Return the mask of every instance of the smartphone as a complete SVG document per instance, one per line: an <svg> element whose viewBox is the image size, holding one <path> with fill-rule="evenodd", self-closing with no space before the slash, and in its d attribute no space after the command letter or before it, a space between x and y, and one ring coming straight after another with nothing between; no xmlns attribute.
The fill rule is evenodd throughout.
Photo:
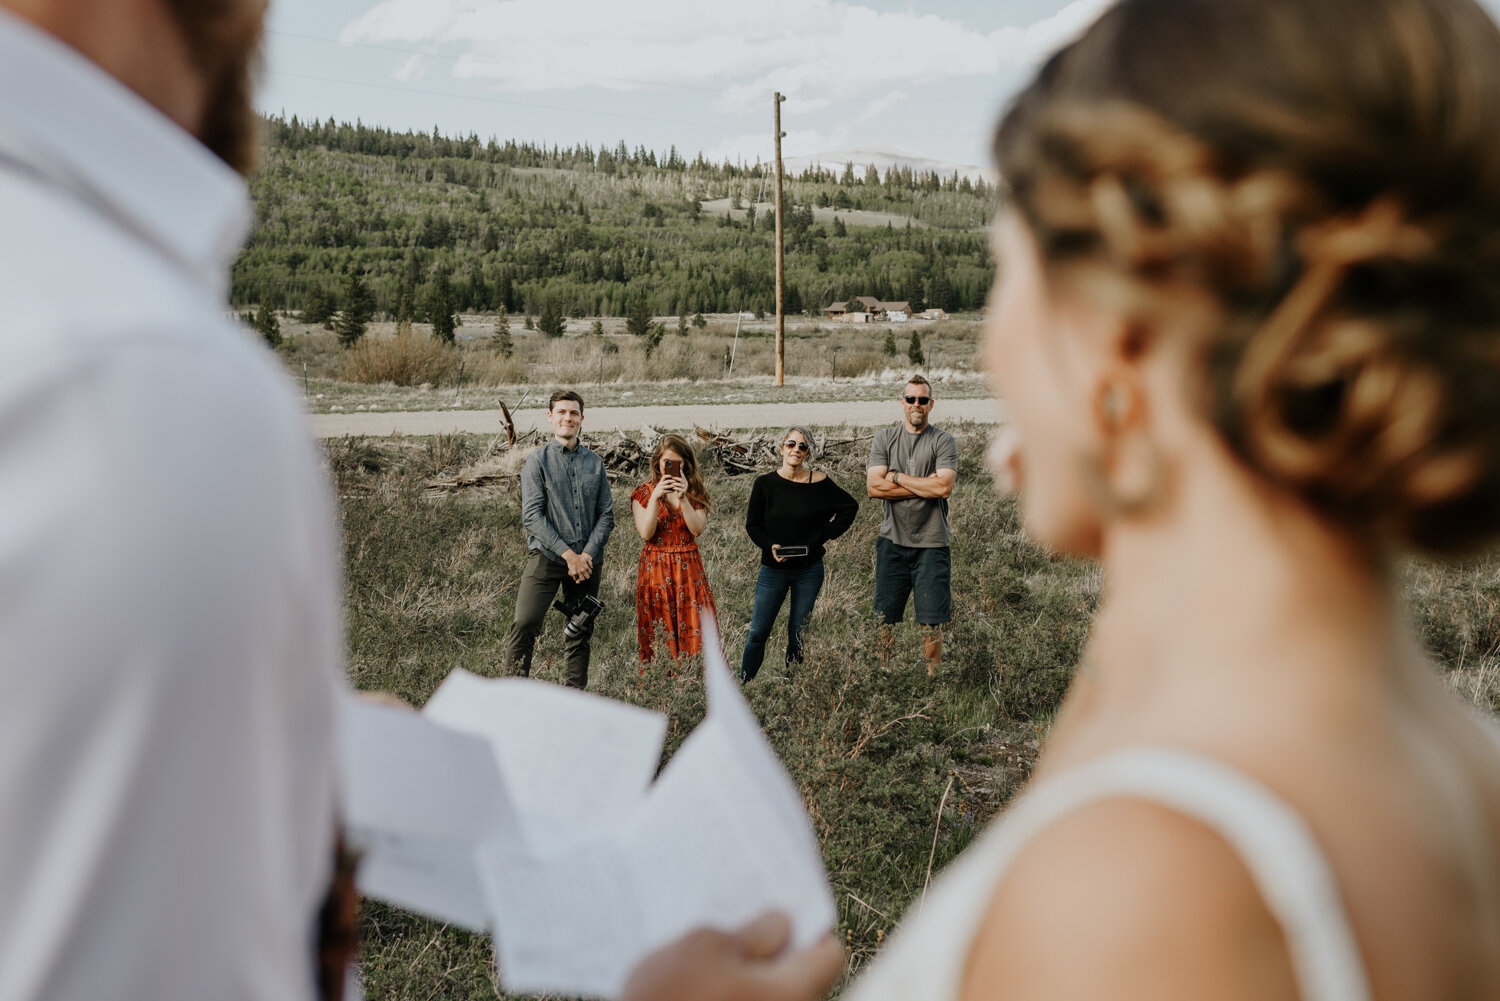
<svg viewBox="0 0 1500 1001"><path fill-rule="evenodd" d="M805 545L781 545L775 552L783 558L798 557L806 557L809 553L809 547Z"/></svg>
<svg viewBox="0 0 1500 1001"><path fill-rule="evenodd" d="M664 462L665 476L680 477L682 468L682 460L678 459L669 459Z"/></svg>

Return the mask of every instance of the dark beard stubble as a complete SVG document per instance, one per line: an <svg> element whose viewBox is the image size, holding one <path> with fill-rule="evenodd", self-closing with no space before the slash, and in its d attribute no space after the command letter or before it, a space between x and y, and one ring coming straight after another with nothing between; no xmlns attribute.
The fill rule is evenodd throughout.
<svg viewBox="0 0 1500 1001"><path fill-rule="evenodd" d="M255 165L259 144L259 120L253 105L253 84L261 59L261 43L266 5L264 0L166 0L167 5L192 54L193 59L207 86L204 113L196 135L207 148L237 172L247 174Z"/></svg>

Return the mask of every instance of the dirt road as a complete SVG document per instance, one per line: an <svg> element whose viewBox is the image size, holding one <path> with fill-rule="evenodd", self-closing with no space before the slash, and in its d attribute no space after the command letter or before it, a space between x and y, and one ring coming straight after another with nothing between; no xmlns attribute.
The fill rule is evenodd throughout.
<svg viewBox="0 0 1500 1001"><path fill-rule="evenodd" d="M659 430L684 430L697 426L722 430L779 426L796 422L812 426L878 426L897 422L902 417L897 401L884 402L847 402L599 407L585 411L585 431L597 433L618 428L635 431L647 424ZM499 410L452 410L448 411L344 413L308 415L316 435L321 438L353 436L426 435L453 433L495 433L502 427ZM945 422L968 421L999 424L1005 420L1004 404L988 399L938 401L932 413L933 423L941 427ZM547 428L544 408L529 406L513 415L518 432Z"/></svg>

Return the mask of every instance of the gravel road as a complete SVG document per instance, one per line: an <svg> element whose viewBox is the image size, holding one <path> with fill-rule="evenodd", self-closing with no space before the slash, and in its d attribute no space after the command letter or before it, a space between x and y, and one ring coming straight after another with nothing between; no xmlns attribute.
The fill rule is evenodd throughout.
<svg viewBox="0 0 1500 1001"><path fill-rule="evenodd" d="M847 402L599 407L586 410L584 430L596 433L616 429L636 430L648 424L659 430L685 430L695 426L722 430L779 426L790 423L829 426L869 427L895 423L901 419L899 404L895 402ZM315 434L321 438L352 436L427 435L455 433L491 434L501 430L499 410L450 410L446 411L368 412L308 415ZM998 424L1005 420L1004 404L990 399L939 400L931 413L933 422L940 427L946 422L967 421ZM547 428L545 409L529 407L513 414L518 432Z"/></svg>

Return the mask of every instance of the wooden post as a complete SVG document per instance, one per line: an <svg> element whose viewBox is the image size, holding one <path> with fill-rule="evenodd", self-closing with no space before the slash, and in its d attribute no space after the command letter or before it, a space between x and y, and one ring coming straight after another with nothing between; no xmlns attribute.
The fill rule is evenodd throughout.
<svg viewBox="0 0 1500 1001"><path fill-rule="evenodd" d="M786 99L777 91L774 95L775 143L775 169L776 173L775 190L775 276L776 340L775 385L784 386L785 370L785 316L783 187L782 178L783 169L781 141L785 134L781 128L781 103Z"/></svg>

